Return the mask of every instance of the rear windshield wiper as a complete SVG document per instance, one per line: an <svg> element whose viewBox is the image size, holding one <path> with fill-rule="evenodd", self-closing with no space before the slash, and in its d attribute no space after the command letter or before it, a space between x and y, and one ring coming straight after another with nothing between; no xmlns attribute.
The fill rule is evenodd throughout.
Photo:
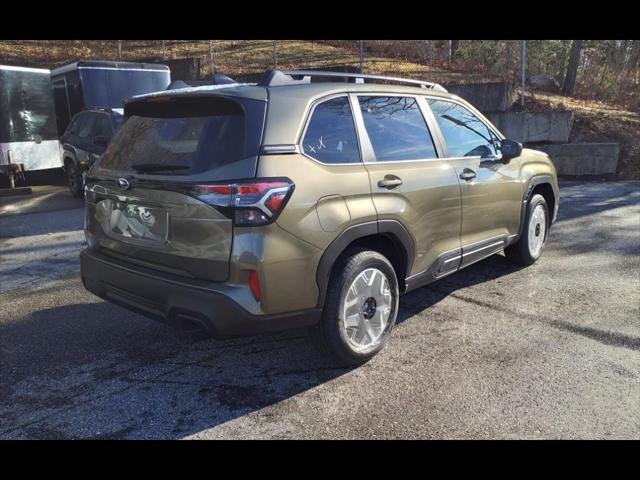
<svg viewBox="0 0 640 480"><path fill-rule="evenodd" d="M164 171L185 170L190 168L190 166L177 164L165 164L143 163L132 164L133 169L140 172L160 172Z"/></svg>

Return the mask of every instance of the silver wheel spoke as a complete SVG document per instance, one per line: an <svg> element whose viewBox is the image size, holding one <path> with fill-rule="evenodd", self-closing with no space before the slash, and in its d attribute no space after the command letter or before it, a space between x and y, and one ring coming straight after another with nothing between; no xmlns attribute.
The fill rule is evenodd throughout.
<svg viewBox="0 0 640 480"><path fill-rule="evenodd" d="M342 310L343 326L347 338L355 350L367 350L373 348L381 342L385 331L388 325L391 312L392 297L389 282L385 274L377 268L368 268L360 273L353 281L345 298Z"/></svg>
<svg viewBox="0 0 640 480"><path fill-rule="evenodd" d="M547 224L546 219L546 213L544 207L539 203L534 209L531 215L528 232L528 244L531 255L535 257L539 256L545 241Z"/></svg>
<svg viewBox="0 0 640 480"><path fill-rule="evenodd" d="M351 328L355 327L357 328L360 323L360 313L356 313L350 315L345 318L346 328Z"/></svg>

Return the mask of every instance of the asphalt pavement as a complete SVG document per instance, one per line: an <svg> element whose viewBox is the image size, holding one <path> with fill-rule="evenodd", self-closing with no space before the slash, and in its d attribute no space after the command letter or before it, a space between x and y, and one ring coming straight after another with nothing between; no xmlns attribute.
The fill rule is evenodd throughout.
<svg viewBox="0 0 640 480"><path fill-rule="evenodd" d="M398 322L386 350L359 369L339 369L317 351L303 330L220 341L192 337L103 301L84 290L79 277L78 253L83 247L83 205L61 186L37 186L29 197L0 197L0 438L364 438L474 438L638 438L640 434L640 182L561 182L561 207L542 258L533 266L519 269L497 254L434 284L402 296Z"/></svg>

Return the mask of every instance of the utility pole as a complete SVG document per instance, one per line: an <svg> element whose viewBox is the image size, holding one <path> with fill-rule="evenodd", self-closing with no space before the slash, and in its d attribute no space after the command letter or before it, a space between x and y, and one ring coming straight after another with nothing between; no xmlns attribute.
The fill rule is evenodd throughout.
<svg viewBox="0 0 640 480"><path fill-rule="evenodd" d="M163 59L163 61L166 60L166 49L165 40L162 40Z"/></svg>
<svg viewBox="0 0 640 480"><path fill-rule="evenodd" d="M118 58L120 62L122 59L122 40L118 40Z"/></svg>
<svg viewBox="0 0 640 480"><path fill-rule="evenodd" d="M210 40L208 42L209 46L209 50L210 70L210 74L213 75L214 73L213 58L212 45L212 41Z"/></svg>
<svg viewBox="0 0 640 480"><path fill-rule="evenodd" d="M521 43L521 105L524 109L525 101L525 83L526 77L525 79L526 61L526 40L522 40Z"/></svg>
<svg viewBox="0 0 640 480"><path fill-rule="evenodd" d="M360 66L360 72L361 74L364 73L364 55L363 44L363 40L359 40L359 46Z"/></svg>
<svg viewBox="0 0 640 480"><path fill-rule="evenodd" d="M278 64L277 63L277 53L276 44L276 40L273 40L273 60L275 68L277 69Z"/></svg>

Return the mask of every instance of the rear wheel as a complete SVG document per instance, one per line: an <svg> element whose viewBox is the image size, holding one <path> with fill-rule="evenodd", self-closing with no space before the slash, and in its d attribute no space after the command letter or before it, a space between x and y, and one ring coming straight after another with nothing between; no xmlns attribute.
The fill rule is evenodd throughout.
<svg viewBox="0 0 640 480"><path fill-rule="evenodd" d="M67 180L69 188L73 196L80 198L83 196L83 179L79 169L73 161L67 161L65 166Z"/></svg>
<svg viewBox="0 0 640 480"><path fill-rule="evenodd" d="M525 220L519 240L514 244L505 249L505 254L508 260L518 264L527 266L536 262L541 255L546 241L549 225L549 214L547 205L543 196L539 194L535 194L531 198L527 206Z"/></svg>
<svg viewBox="0 0 640 480"><path fill-rule="evenodd" d="M395 272L389 261L382 255L374 251L354 251L345 255L334 268L326 298L322 319L314 328L315 337L321 347L342 365L355 366L365 363L383 348L394 325L397 315L399 290Z"/></svg>

